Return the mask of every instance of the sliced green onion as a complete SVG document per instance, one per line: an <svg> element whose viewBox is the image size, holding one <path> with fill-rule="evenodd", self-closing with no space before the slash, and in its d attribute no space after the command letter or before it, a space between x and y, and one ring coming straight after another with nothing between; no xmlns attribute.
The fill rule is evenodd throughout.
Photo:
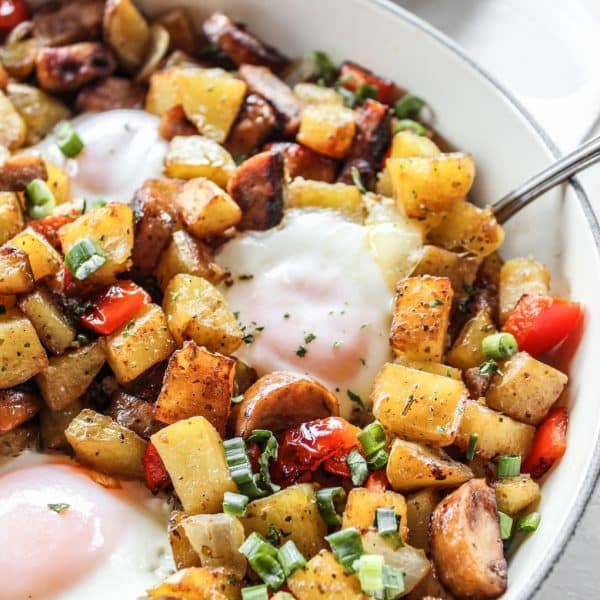
<svg viewBox="0 0 600 600"><path fill-rule="evenodd" d="M388 565L384 565L383 572L384 594L385 600L394 600L405 591L404 574L402 570Z"/></svg>
<svg viewBox="0 0 600 600"><path fill-rule="evenodd" d="M333 533L325 537L337 561L350 573L354 572L353 565L360 557L364 552L362 541L359 531L355 528L346 528Z"/></svg>
<svg viewBox="0 0 600 600"><path fill-rule="evenodd" d="M394 134L406 130L410 130L419 135L425 135L426 131L425 127L416 121L409 119L401 119L394 123L394 127L393 128Z"/></svg>
<svg viewBox="0 0 600 600"><path fill-rule="evenodd" d="M403 546L403 542L399 534L400 519L396 514L394 509L390 508L376 508L375 522L379 534L393 543L396 548Z"/></svg>
<svg viewBox="0 0 600 600"><path fill-rule="evenodd" d="M513 519L508 515L498 510L498 517L500 528L500 536L503 541L510 539L512 533Z"/></svg>
<svg viewBox="0 0 600 600"><path fill-rule="evenodd" d="M362 84L354 91L355 99L358 104L362 104L368 99L376 99L378 95L378 88L372 85L368 84Z"/></svg>
<svg viewBox="0 0 600 600"><path fill-rule="evenodd" d="M367 193L367 190L362 182L362 178L360 172L356 166L351 166L351 175L353 183L358 189L363 194Z"/></svg>
<svg viewBox="0 0 600 600"><path fill-rule="evenodd" d="M86 214L91 212L97 209L102 208L108 204L108 201L104 198L99 197L91 199L84 198L83 203L83 213Z"/></svg>
<svg viewBox="0 0 600 600"><path fill-rule="evenodd" d="M106 257L102 249L96 242L90 239L84 239L75 244L68 252L65 257L65 262L71 273L77 280L84 280L101 268L106 262Z"/></svg>
<svg viewBox="0 0 600 600"><path fill-rule="evenodd" d="M248 457L244 440L240 437L235 437L223 442L227 464L232 478L238 488L239 492L247 496L251 499L254 499L266 496L268 492L259 488L257 484L258 476L252 473L252 467Z"/></svg>
<svg viewBox="0 0 600 600"><path fill-rule="evenodd" d="M262 584L249 587L242 588L241 592L242 596L242 600L268 600L269 597L268 593L268 589L266 585Z"/></svg>
<svg viewBox="0 0 600 600"><path fill-rule="evenodd" d="M346 462L350 470L352 483L357 486L363 485L368 476L368 466L366 460L358 450L354 448L350 452L346 458Z"/></svg>
<svg viewBox="0 0 600 600"><path fill-rule="evenodd" d="M503 376L503 372L500 369L497 362L493 359L489 359L480 365L479 369L480 375L490 378L495 374L498 374L499 376Z"/></svg>
<svg viewBox="0 0 600 600"><path fill-rule="evenodd" d="M278 455L278 442L271 430L257 429L251 432L248 440L258 443L261 447L261 454L258 460L260 468L260 478L259 483L260 487L274 493L280 490L280 486L272 482L270 475L269 464L271 459L276 460Z"/></svg>
<svg viewBox="0 0 600 600"><path fill-rule="evenodd" d="M503 478L515 477L520 474L521 464L521 457L518 455L503 455L498 458L498 467L497 469L498 477Z"/></svg>
<svg viewBox="0 0 600 600"><path fill-rule="evenodd" d="M533 512L529 514L521 517L517 519L516 524L516 530L529 533L536 531L540 523L541 519L541 514L538 512Z"/></svg>
<svg viewBox="0 0 600 600"><path fill-rule="evenodd" d="M260 534L253 532L244 542L240 547L239 551L246 556L251 567L263 581L269 587L276 590L284 583L286 577L283 568L278 559L278 552L276 548L265 540Z"/></svg>
<svg viewBox="0 0 600 600"><path fill-rule="evenodd" d="M384 563L384 558L382 555L370 554L363 554L356 562L355 569L358 573L362 591L369 595L374 595L384 591L383 573Z"/></svg>
<svg viewBox="0 0 600 600"><path fill-rule="evenodd" d="M84 146L83 142L72 126L69 122L64 121L58 124L54 129L53 133L55 141L63 154L69 158L72 158L76 156L83 150Z"/></svg>
<svg viewBox="0 0 600 600"><path fill-rule="evenodd" d="M368 466L371 470L377 470L382 468L388 464L389 454L385 449L380 449L367 460Z"/></svg>
<svg viewBox="0 0 600 600"><path fill-rule="evenodd" d="M56 205L56 201L52 192L46 183L41 179L34 179L25 187L25 195L28 213L31 218L36 219L42 218L51 215Z"/></svg>
<svg viewBox="0 0 600 600"><path fill-rule="evenodd" d="M296 570L305 566L306 564L306 560L293 541L289 540L278 549L278 559L284 571L286 578Z"/></svg>
<svg viewBox="0 0 600 600"><path fill-rule="evenodd" d="M394 112L399 119L412 119L418 116L421 110L426 104L424 100L416 96L409 94L407 94L399 99L394 106Z"/></svg>
<svg viewBox="0 0 600 600"><path fill-rule="evenodd" d="M249 500L248 496L231 492L225 492L223 502L223 512L226 514L237 517L244 517Z"/></svg>
<svg viewBox="0 0 600 600"><path fill-rule="evenodd" d="M378 422L373 422L365 427L362 431L359 432L357 436L360 442L366 456L370 457L385 446L387 440L385 432L382 426Z"/></svg>
<svg viewBox="0 0 600 600"><path fill-rule="evenodd" d="M516 340L512 334L503 332L501 333L496 333L485 337L482 341L482 352L488 359L501 360L508 358L518 352L518 346Z"/></svg>
<svg viewBox="0 0 600 600"><path fill-rule="evenodd" d="M343 509L343 505L346 499L346 491L341 487L331 487L317 490L316 495L317 506L322 517L326 524L332 526L336 526L341 525L341 519L339 514Z"/></svg>
<svg viewBox="0 0 600 600"><path fill-rule="evenodd" d="M287 592L281 591L279 591L273 598L277 600L295 600L295 597L291 594Z"/></svg>
<svg viewBox="0 0 600 600"><path fill-rule="evenodd" d="M468 447L465 455L467 460L473 460L474 456L475 456L477 444L478 444L479 436L477 433L472 433L469 438Z"/></svg>

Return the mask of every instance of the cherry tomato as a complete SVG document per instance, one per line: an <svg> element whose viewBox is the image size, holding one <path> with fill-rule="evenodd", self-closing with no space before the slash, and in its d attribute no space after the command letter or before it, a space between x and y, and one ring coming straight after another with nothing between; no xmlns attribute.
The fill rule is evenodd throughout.
<svg viewBox="0 0 600 600"><path fill-rule="evenodd" d="M61 227L73 221L78 216L77 212L72 214L62 215L63 214L54 215L30 221L27 225L40 234L56 249L60 251L61 249L61 245L58 233Z"/></svg>
<svg viewBox="0 0 600 600"><path fill-rule="evenodd" d="M522 471L526 473L530 473L533 478L539 478L546 473L554 463L564 455L567 446L566 439L568 420L568 413L564 407L552 409L538 427L532 446L532 448L522 465Z"/></svg>
<svg viewBox="0 0 600 600"><path fill-rule="evenodd" d="M27 4L22 0L0 0L0 33L7 34L20 23L28 19L30 14Z"/></svg>
<svg viewBox="0 0 600 600"><path fill-rule="evenodd" d="M389 484L385 470L386 469L381 469L370 474L365 484L365 487L370 490L381 491L385 491L389 486Z"/></svg>
<svg viewBox="0 0 600 600"><path fill-rule="evenodd" d="M377 91L376 99L386 105L392 106L400 94L398 87L389 79L379 76L367 69L351 62L344 62L340 69L339 80L342 86L355 93L362 85L369 85L375 87Z"/></svg>
<svg viewBox="0 0 600 600"><path fill-rule="evenodd" d="M576 327L583 315L582 308L578 303L555 297L524 295L513 309L504 325L503 330L513 335L517 341L519 349L527 352L535 357L545 353L564 340Z"/></svg>
<svg viewBox="0 0 600 600"><path fill-rule="evenodd" d="M149 489L155 494L171 485L171 479L161 458L153 443L148 443L145 453L142 459L146 484Z"/></svg>

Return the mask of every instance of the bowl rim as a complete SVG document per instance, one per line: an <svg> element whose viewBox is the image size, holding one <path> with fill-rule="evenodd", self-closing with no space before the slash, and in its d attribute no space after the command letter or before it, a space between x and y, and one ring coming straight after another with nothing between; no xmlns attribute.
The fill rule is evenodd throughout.
<svg viewBox="0 0 600 600"><path fill-rule="evenodd" d="M391 13L415 27L448 49L465 64L492 85L524 119L554 158L559 158L562 154L547 132L514 95L507 88L469 56L461 46L439 30L414 14L389 0L367 0L370 2ZM575 532L600 477L600 438L596 443L588 471L577 494L577 499L567 519L566 524L558 534L558 543L545 553L537 568L523 588L527 598L531 598L541 587L566 549ZM587 195L577 178L571 178L567 184L573 190L581 205L597 250L600 254L600 223Z"/></svg>

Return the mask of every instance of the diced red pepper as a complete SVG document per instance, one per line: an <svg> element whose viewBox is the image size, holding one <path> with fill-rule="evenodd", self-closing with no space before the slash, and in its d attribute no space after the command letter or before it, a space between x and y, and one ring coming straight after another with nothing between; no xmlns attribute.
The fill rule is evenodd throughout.
<svg viewBox="0 0 600 600"><path fill-rule="evenodd" d="M22 0L0 0L0 34L7 34L20 23L28 19L30 14L27 4Z"/></svg>
<svg viewBox="0 0 600 600"><path fill-rule="evenodd" d="M152 443L148 443L142 461L146 485L155 494L171 486L171 479L161 458L156 448Z"/></svg>
<svg viewBox="0 0 600 600"><path fill-rule="evenodd" d="M523 295L511 312L503 327L503 331L511 333L517 341L519 349L527 352L535 357L545 353L568 337L576 328L583 316L583 312L580 304L556 297Z"/></svg>
<svg viewBox="0 0 600 600"><path fill-rule="evenodd" d="M146 304L151 300L149 294L142 288L131 281L119 281L98 297L91 301L92 307L79 318L83 325L102 335L109 335L126 323Z"/></svg>
<svg viewBox="0 0 600 600"><path fill-rule="evenodd" d="M45 238L53 247L59 251L61 251L61 243L57 232L65 225L72 222L78 215L74 213L72 214L61 214L53 215L39 219L33 220L28 223L29 226Z"/></svg>
<svg viewBox="0 0 600 600"><path fill-rule="evenodd" d="M543 476L551 467L554 463L564 455L567 445L566 439L568 422L568 411L564 408L560 407L550 411L546 417L538 427L530 452L523 463L522 467L522 471L530 474L535 480Z"/></svg>
<svg viewBox="0 0 600 600"><path fill-rule="evenodd" d="M361 66L355 63L347 61L341 65L339 76L339 80L342 86L355 93L362 85L369 85L375 87L377 91L377 95L376 99L386 105L392 106L401 94L401 90L397 87L395 83L388 79L380 76Z"/></svg>
<svg viewBox="0 0 600 600"><path fill-rule="evenodd" d="M385 491L389 486L389 481L388 481L385 469L381 469L370 474L365 484L365 487L370 490L379 491Z"/></svg>

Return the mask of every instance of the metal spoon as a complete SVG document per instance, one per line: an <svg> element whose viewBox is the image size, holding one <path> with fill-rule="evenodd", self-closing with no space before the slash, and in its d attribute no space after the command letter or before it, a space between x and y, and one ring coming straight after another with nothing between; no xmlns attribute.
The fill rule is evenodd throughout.
<svg viewBox="0 0 600 600"><path fill-rule="evenodd" d="M579 172L600 161L600 135L589 140L570 153L559 159L526 181L520 186L502 198L491 206L498 223L504 223L517 212L551 188L558 184L563 182Z"/></svg>

